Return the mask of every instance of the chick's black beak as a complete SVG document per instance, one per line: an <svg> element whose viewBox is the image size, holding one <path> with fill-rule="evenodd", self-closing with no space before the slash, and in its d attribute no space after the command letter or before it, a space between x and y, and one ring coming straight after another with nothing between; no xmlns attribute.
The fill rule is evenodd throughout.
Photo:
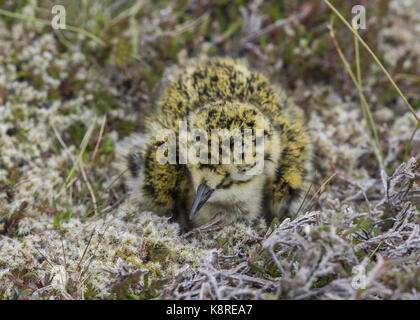
<svg viewBox="0 0 420 320"><path fill-rule="evenodd" d="M204 204L210 197L214 190L214 189L209 188L206 184L200 184L198 188L197 189L197 194L191 209L189 217L191 220L194 216Z"/></svg>

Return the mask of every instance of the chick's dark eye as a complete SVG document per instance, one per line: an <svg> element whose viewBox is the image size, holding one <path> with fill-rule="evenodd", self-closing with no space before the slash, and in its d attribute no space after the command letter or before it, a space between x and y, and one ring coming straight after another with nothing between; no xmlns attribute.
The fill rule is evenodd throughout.
<svg viewBox="0 0 420 320"><path fill-rule="evenodd" d="M232 179L231 178L229 173L228 172L218 184L216 187L216 189L226 189L230 187L233 183Z"/></svg>
<svg viewBox="0 0 420 320"><path fill-rule="evenodd" d="M218 186L218 189L227 189L231 187L233 183L233 181L231 179L227 179L223 181L222 182L220 186Z"/></svg>

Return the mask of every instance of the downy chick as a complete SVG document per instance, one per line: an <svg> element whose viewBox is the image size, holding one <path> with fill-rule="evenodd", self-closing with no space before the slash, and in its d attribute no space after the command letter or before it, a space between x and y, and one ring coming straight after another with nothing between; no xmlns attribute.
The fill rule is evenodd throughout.
<svg viewBox="0 0 420 320"><path fill-rule="evenodd" d="M293 106L285 106L275 89L261 73L249 70L241 61L228 58L211 58L204 60L197 60L187 67L166 88L157 104L157 111L146 120L146 141L141 149L133 148L127 157L127 165L129 169L132 188L132 197L141 207L163 215L171 215L187 225L189 218L195 226L215 220L230 221L237 219L252 220L261 215L269 219L286 214L294 215L309 184L311 170L309 136L303 128L303 120L299 109ZM161 163L162 156L170 158L169 151L161 152L163 147L175 147L171 163ZM206 134L197 142L192 133L198 129ZM186 126L188 139L183 139L182 125ZM245 132L251 132L250 143L246 144ZM163 132L172 132L166 138L162 139ZM216 145L217 153L212 152L212 143ZM219 135L212 136L215 129ZM235 146L235 137L240 141ZM190 213L186 219L184 212ZM242 158L242 162L234 161Z"/></svg>

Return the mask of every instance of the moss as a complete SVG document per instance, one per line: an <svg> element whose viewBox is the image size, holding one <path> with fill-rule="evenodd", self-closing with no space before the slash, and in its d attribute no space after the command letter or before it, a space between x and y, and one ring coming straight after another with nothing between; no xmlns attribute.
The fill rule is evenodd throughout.
<svg viewBox="0 0 420 320"><path fill-rule="evenodd" d="M116 106L113 97L109 94L104 91L106 90L101 89L96 92L95 93L95 108L97 109L98 113L102 115L105 114L110 110L117 107Z"/></svg>

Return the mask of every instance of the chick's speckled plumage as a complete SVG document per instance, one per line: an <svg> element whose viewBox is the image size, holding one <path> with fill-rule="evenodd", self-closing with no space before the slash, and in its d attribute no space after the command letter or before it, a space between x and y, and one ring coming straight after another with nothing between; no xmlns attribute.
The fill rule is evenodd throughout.
<svg viewBox="0 0 420 320"><path fill-rule="evenodd" d="M162 214L177 216L191 209L199 185L206 184L213 192L194 217L192 221L194 225L199 225L215 219L227 220L242 219L251 220L261 214L269 218L287 213L294 214L308 186L310 167L310 155L308 135L303 128L303 120L300 110L293 106L285 106L275 89L264 75L258 72L250 71L242 61L227 58L214 58L194 61L180 73L166 88L157 104L157 109L146 121L147 138L141 150L132 150L126 159L132 180L136 181L132 196L144 208ZM214 164L210 160L213 155L209 155L209 163L159 164L156 157L157 150L164 143L155 136L165 129L171 129L178 137L180 120L188 123L188 130L199 128L209 134L205 144L210 146L211 142L210 134L213 129L241 130L248 129L264 129L264 168L262 173L254 175L246 174L253 165L225 164Z"/></svg>

